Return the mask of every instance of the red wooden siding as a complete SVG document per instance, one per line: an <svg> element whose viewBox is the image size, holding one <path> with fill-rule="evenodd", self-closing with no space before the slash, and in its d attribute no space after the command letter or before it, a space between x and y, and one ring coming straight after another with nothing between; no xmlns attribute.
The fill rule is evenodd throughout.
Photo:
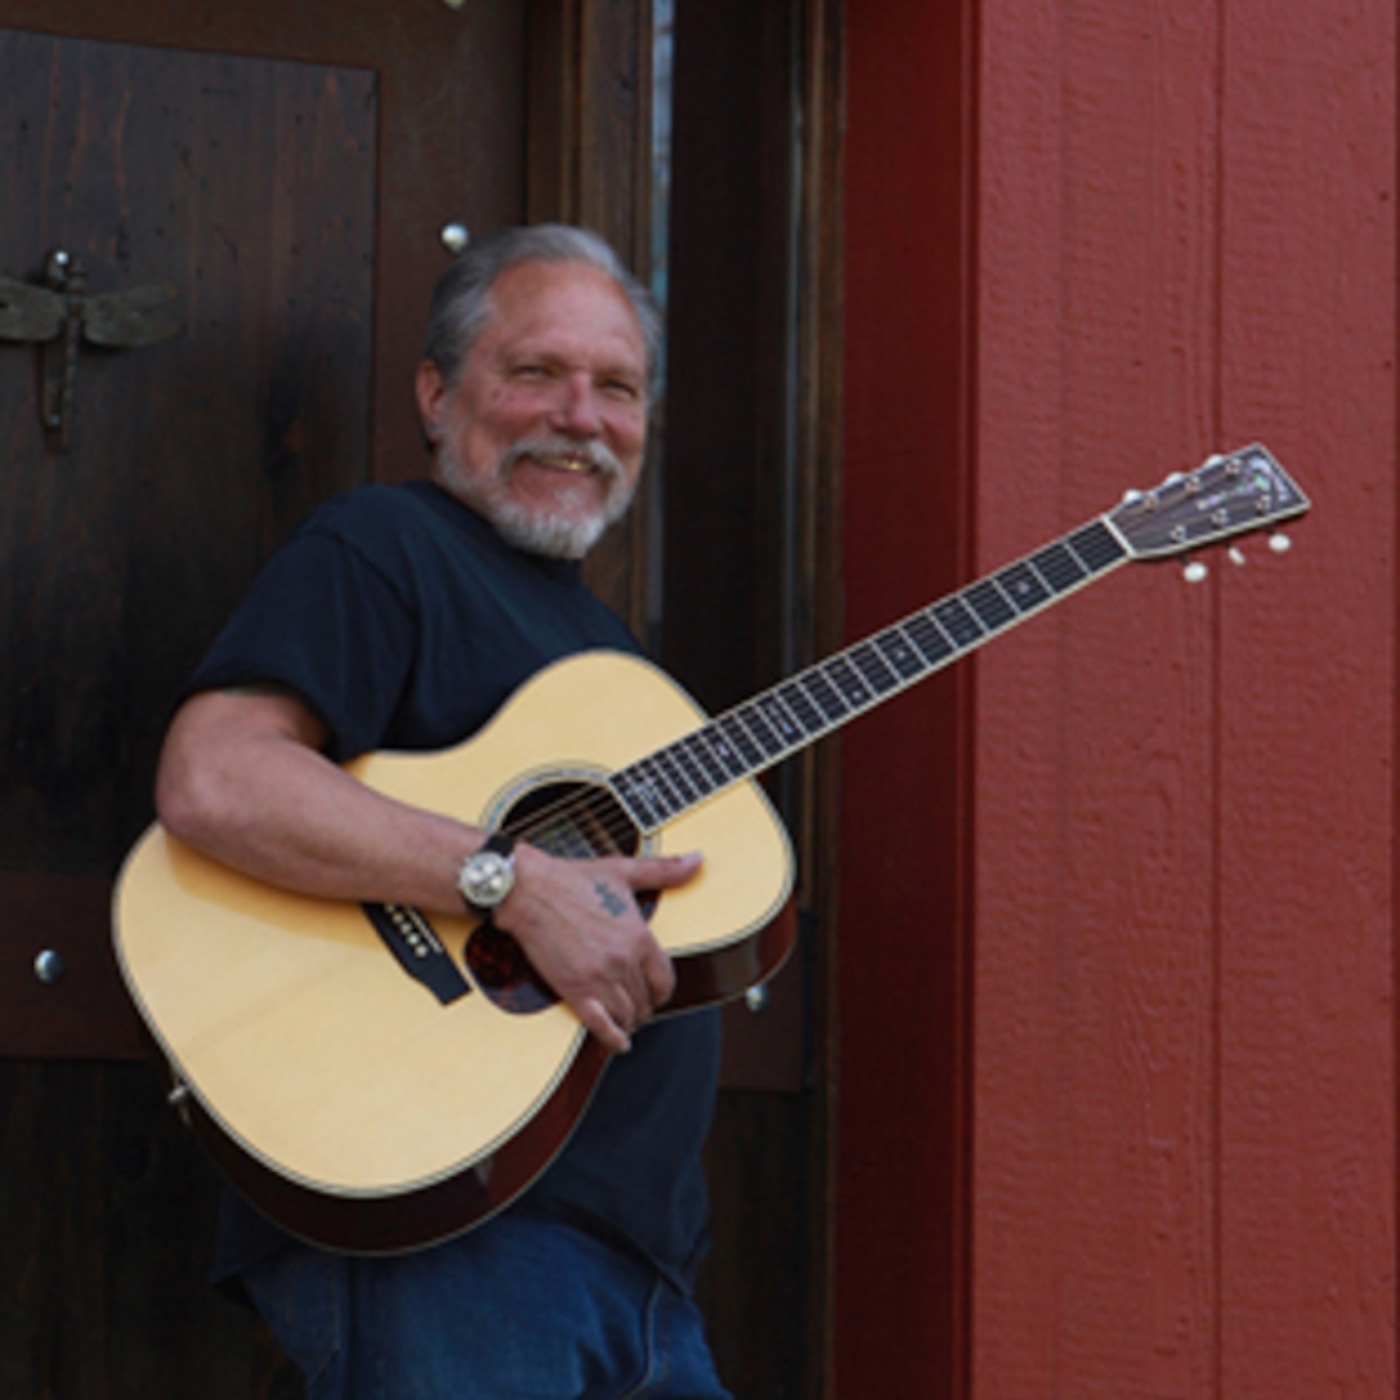
<svg viewBox="0 0 1400 1400"><path fill-rule="evenodd" d="M961 682L938 682L850 735L845 751L836 1391L839 1395L1377 1397L1395 1395L1394 621L1395 577L1395 7L1376 0L1187 0L1169 6L1074 0L1036 6L989 0L967 21L958 7L849 0L847 584L852 635L923 601L928 583L989 570L1215 450L1266 440L1315 501L1286 556L1253 541L1242 569L1215 555L1207 583L1188 586L1175 566L1126 569L982 653ZM964 315L948 282L949 258L968 273Z"/></svg>

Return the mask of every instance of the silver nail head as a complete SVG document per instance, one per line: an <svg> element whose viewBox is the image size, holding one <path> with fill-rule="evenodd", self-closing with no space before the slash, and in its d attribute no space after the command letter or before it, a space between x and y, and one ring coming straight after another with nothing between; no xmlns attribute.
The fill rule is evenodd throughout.
<svg viewBox="0 0 1400 1400"><path fill-rule="evenodd" d="M750 1013L759 1013L767 1007L771 998L771 993L766 985L758 985L748 989L745 994L745 1003Z"/></svg>
<svg viewBox="0 0 1400 1400"><path fill-rule="evenodd" d="M452 222L447 224L442 228L440 236L444 247L454 255L460 254L468 245L470 241L470 234L466 226L458 222Z"/></svg>
<svg viewBox="0 0 1400 1400"><path fill-rule="evenodd" d="M55 949L45 949L36 956L34 963L35 973L39 981L47 985L53 985L62 978L66 970L66 966L62 957Z"/></svg>

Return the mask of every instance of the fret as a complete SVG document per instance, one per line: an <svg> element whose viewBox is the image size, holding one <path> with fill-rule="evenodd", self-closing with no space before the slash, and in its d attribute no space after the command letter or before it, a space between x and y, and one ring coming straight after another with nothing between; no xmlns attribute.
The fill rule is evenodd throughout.
<svg viewBox="0 0 1400 1400"><path fill-rule="evenodd" d="M825 664L823 669L843 699L852 711L859 711L871 702L873 697L864 680L843 656L838 655Z"/></svg>
<svg viewBox="0 0 1400 1400"><path fill-rule="evenodd" d="M682 797L685 806L697 799L708 794L699 773L686 765L684 750L679 743L673 743L656 752L654 756L658 769L662 771Z"/></svg>
<svg viewBox="0 0 1400 1400"><path fill-rule="evenodd" d="M785 748L792 748L806 736L806 732L798 722L793 714L774 691L770 691L760 696L755 703L770 727L778 736Z"/></svg>
<svg viewBox="0 0 1400 1400"><path fill-rule="evenodd" d="M662 761L663 750L640 761L636 767L651 785L655 795L655 804L668 816L683 810L688 805L670 770Z"/></svg>
<svg viewBox="0 0 1400 1400"><path fill-rule="evenodd" d="M638 830L651 830L661 825L669 813L662 795L641 770L646 760L642 760L614 774L611 780L611 787Z"/></svg>
<svg viewBox="0 0 1400 1400"><path fill-rule="evenodd" d="M834 724L850 713L851 708L827 678L820 667L814 667L803 673L800 679L803 689L809 696L828 724Z"/></svg>
<svg viewBox="0 0 1400 1400"><path fill-rule="evenodd" d="M725 734L719 723L713 723L706 726L701 732L705 737L707 747L731 779L745 776L750 770L742 755Z"/></svg>
<svg viewBox="0 0 1400 1400"><path fill-rule="evenodd" d="M984 629L975 616L959 597L955 596L934 605L932 612L960 649L965 649L975 644L983 637Z"/></svg>
<svg viewBox="0 0 1400 1400"><path fill-rule="evenodd" d="M991 582L983 581L965 590L962 595L987 632L994 632L1016 620L1018 615L1003 593Z"/></svg>
<svg viewBox="0 0 1400 1400"><path fill-rule="evenodd" d="M731 712L719 720L717 724L723 736L742 756L749 771L755 771L761 766L765 755L735 715Z"/></svg>
<svg viewBox="0 0 1400 1400"><path fill-rule="evenodd" d="M1044 548L1032 556L1032 561L1037 571L1057 594L1063 593L1081 583L1086 576L1086 571L1066 546L1061 542Z"/></svg>
<svg viewBox="0 0 1400 1400"><path fill-rule="evenodd" d="M827 726L827 718L802 683L803 677L799 676L777 687L776 692L808 735L815 735L824 731Z"/></svg>
<svg viewBox="0 0 1400 1400"><path fill-rule="evenodd" d="M662 753L669 756L674 768L693 795L701 797L709 795L714 789L714 785L698 759L688 736L664 749Z"/></svg>
<svg viewBox="0 0 1400 1400"><path fill-rule="evenodd" d="M732 713L748 732L766 760L782 750L783 746L777 733L771 728L763 714L754 702L750 702L735 709Z"/></svg>
<svg viewBox="0 0 1400 1400"><path fill-rule="evenodd" d="M1099 519L1083 527L1068 537L1068 543L1090 571L1095 574L1123 560L1128 552L1104 523Z"/></svg>
<svg viewBox="0 0 1400 1400"><path fill-rule="evenodd" d="M1012 602L1023 614L1033 610L1047 601L1051 596L1045 585L1034 571L1023 562L1017 562L999 571L995 577Z"/></svg>
<svg viewBox="0 0 1400 1400"><path fill-rule="evenodd" d="M935 666L953 656L956 650L951 641L938 625L927 609L908 619L905 625L905 630L930 667Z"/></svg>
<svg viewBox="0 0 1400 1400"><path fill-rule="evenodd" d="M737 774L724 763L715 743L712 728L708 727L696 732L682 741L703 770L707 782L713 791L722 788ZM724 753L732 753L727 744L720 743Z"/></svg>
<svg viewBox="0 0 1400 1400"><path fill-rule="evenodd" d="M885 661L901 680L907 682L923 674L927 668L918 651L903 627L896 626L886 630L873 639Z"/></svg>
<svg viewBox="0 0 1400 1400"><path fill-rule="evenodd" d="M867 641L848 649L845 655L876 695L883 695L899 685L899 676L884 659L877 648L871 642Z"/></svg>
<svg viewBox="0 0 1400 1400"><path fill-rule="evenodd" d="M1019 622L1022 615L1008 589L999 576L993 575L987 580L1012 609L1013 613Z"/></svg>

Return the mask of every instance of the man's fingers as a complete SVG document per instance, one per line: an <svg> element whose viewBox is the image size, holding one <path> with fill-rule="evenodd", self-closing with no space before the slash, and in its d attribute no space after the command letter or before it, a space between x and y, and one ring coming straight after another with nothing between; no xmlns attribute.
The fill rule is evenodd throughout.
<svg viewBox="0 0 1400 1400"><path fill-rule="evenodd" d="M632 862L632 887L637 890L654 890L677 887L691 880L700 869L703 859L699 851L673 856L646 856L635 858Z"/></svg>
<svg viewBox="0 0 1400 1400"><path fill-rule="evenodd" d="M644 960L643 971L649 993L648 1004L652 1010L662 1007L669 1001L675 990L676 976L672 961L659 944L654 944Z"/></svg>
<svg viewBox="0 0 1400 1400"><path fill-rule="evenodd" d="M584 1027L597 1038L610 1050L616 1053L627 1053L631 1048L630 1037L617 1023L598 999L590 998L575 1006L575 1011Z"/></svg>

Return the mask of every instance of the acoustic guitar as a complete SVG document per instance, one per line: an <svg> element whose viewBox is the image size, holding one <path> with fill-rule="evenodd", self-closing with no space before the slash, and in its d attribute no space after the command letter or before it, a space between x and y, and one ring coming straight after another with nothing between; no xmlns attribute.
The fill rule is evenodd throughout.
<svg viewBox="0 0 1400 1400"><path fill-rule="evenodd" d="M303 1239L345 1251L382 1252L413 1248L467 1229L515 1199L547 1166L576 1126L606 1066L607 1054L532 970L511 937L468 916L427 918L410 907L329 903L266 886L198 854L156 824L134 846L114 891L114 940L125 983L173 1076L173 1098L230 1179L267 1215ZM376 753L347 765L356 778L389 796L517 835L563 856L702 850L706 861L696 880L657 899L648 915L678 974L671 1014L735 996L772 975L793 946L793 857L784 827L755 779L766 769L1127 562L1168 559L1303 514L1310 502L1264 447L1255 445L1169 478L1078 529L711 719L656 667L629 655L590 651L552 665L523 686L485 729L463 745L434 754Z"/></svg>

